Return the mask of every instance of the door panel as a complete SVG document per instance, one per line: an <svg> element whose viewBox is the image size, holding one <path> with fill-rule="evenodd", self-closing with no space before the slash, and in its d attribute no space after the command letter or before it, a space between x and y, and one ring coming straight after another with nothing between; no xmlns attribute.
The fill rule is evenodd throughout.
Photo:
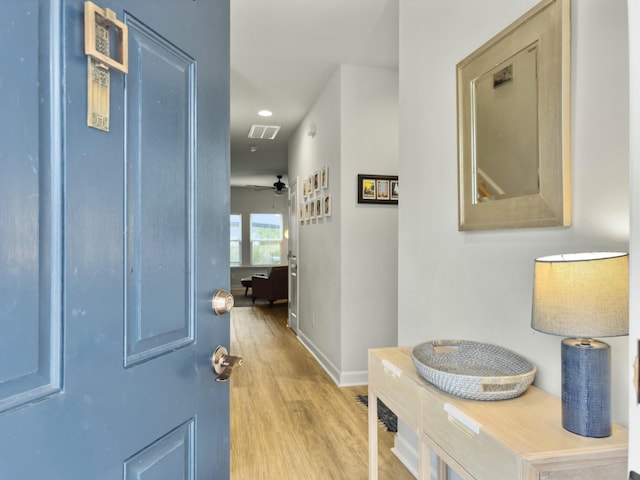
<svg viewBox="0 0 640 480"><path fill-rule="evenodd" d="M193 463L195 439L194 428L194 420L190 421L171 432L133 456L125 462L124 473L124 480L143 480L147 479L160 480L195 480Z"/></svg>
<svg viewBox="0 0 640 480"><path fill-rule="evenodd" d="M127 366L179 348L194 341L195 311L194 306L195 238L192 234L195 199L195 98L195 61L134 17L127 14L125 21L129 28L130 68L125 80L126 181L127 243L126 249L127 355L125 361ZM154 80L151 86L147 80L150 76Z"/></svg>
<svg viewBox="0 0 640 480"><path fill-rule="evenodd" d="M87 61L83 51L83 0L9 0L0 19L0 56L12 65L0 73L0 202L0 478L85 480L229 478L228 384L216 383L209 359L216 345L229 343L229 317L213 317L210 301L215 289L228 287L229 155L228 151L229 1L98 0L98 7L108 7L130 26L130 75L111 72L109 133L86 127Z"/></svg>
<svg viewBox="0 0 640 480"><path fill-rule="evenodd" d="M0 143L2 150L2 162L0 173L0 313L2 324L0 347L3 359L0 363L0 412L20 407L58 392L61 387L61 281L58 273L61 265L61 233L60 144L53 141L60 126L56 70L59 66L59 57L53 56L51 63L34 61L38 58L48 58L51 44L49 40L50 26L46 20L56 13L49 5L13 0L7 3L0 19L0 44L12 46L3 57L3 63L12 69L13 75L0 74L0 83L3 94L0 101ZM23 94L13 95L5 93L18 91ZM41 118L40 122L33 122L33 118ZM17 348L21 355L13 355Z"/></svg>

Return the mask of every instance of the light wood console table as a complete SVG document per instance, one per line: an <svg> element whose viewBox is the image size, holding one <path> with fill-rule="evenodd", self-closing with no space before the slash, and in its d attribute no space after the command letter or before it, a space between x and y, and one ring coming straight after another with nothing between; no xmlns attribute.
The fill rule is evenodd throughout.
<svg viewBox="0 0 640 480"><path fill-rule="evenodd" d="M438 460L436 468L438 480L447 480L447 464L464 480L604 480L627 480L628 431L623 427L614 424L612 436L601 439L583 437L564 430L561 424L561 399L532 386L522 395L514 399L499 401L475 401L462 399L448 394L438 389L419 376L411 360L409 347L375 349L369 350L369 480L378 480L378 437L377 398L381 399L419 437L419 479L431 480L431 449L436 453Z"/></svg>

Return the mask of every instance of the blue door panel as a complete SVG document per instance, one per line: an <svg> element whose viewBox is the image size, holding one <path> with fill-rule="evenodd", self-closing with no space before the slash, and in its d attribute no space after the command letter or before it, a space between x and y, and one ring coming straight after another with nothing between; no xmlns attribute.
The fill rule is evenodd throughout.
<svg viewBox="0 0 640 480"><path fill-rule="evenodd" d="M195 136L195 61L131 15L125 19L129 27L130 69L125 81L126 116L125 123L127 141L126 160L127 263L126 267L127 315L127 349L126 366L176 349L194 341L195 312L193 296L195 265L195 238L192 234L195 199L195 147L192 140ZM149 77L156 79L151 86L145 79Z"/></svg>
<svg viewBox="0 0 640 480"><path fill-rule="evenodd" d="M56 89L59 84L55 74L58 57L51 58L51 63L44 62L49 58L49 5L40 6L37 1L23 2L14 0L2 5L6 8L0 18L0 43L11 47L3 59L5 66L0 74L0 139L2 162L0 169L0 355L0 413L44 398L59 391L61 386L61 278L59 272L61 261L61 224L60 157L59 144L52 142L50 137L60 125L55 115L60 111Z"/></svg>
<svg viewBox="0 0 640 480"><path fill-rule="evenodd" d="M153 443L126 461L124 467L124 480L195 480L193 464L193 458L195 454L195 422L191 420Z"/></svg>

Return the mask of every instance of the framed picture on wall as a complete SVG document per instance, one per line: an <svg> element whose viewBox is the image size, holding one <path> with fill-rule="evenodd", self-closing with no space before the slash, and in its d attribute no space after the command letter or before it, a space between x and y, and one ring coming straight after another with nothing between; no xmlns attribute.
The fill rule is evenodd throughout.
<svg viewBox="0 0 640 480"><path fill-rule="evenodd" d="M394 205L398 205L398 176L384 175L358 174L357 179L358 199L358 203L387 204ZM393 193L395 188L395 197Z"/></svg>
<svg viewBox="0 0 640 480"><path fill-rule="evenodd" d="M315 210L317 219L318 218L322 218L323 214L322 203L322 198L317 198L315 201L316 205Z"/></svg>
<svg viewBox="0 0 640 480"><path fill-rule="evenodd" d="M328 173L328 166L322 167L321 174L320 182L322 190L323 189L327 189L329 184Z"/></svg>
<svg viewBox="0 0 640 480"><path fill-rule="evenodd" d="M390 196L389 185L391 181L384 179L382 180L377 180L376 191L376 199L381 200L389 200Z"/></svg>
<svg viewBox="0 0 640 480"><path fill-rule="evenodd" d="M399 196L399 184L398 180L391 180L391 199L394 200L398 200Z"/></svg>
<svg viewBox="0 0 640 480"><path fill-rule="evenodd" d="M359 180L359 202L362 202L364 200L376 200L376 183L375 179L369 178L363 178Z"/></svg>
<svg viewBox="0 0 640 480"><path fill-rule="evenodd" d="M323 213L324 217L328 217L331 216L331 197L329 194L325 194L323 198Z"/></svg>
<svg viewBox="0 0 640 480"><path fill-rule="evenodd" d="M313 175L313 188L314 192L319 192L320 188L320 176L321 174L319 170L317 171L315 171Z"/></svg>

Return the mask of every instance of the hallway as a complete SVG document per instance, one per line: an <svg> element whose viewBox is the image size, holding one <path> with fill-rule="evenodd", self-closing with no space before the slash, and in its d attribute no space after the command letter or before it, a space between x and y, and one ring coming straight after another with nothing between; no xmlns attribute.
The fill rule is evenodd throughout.
<svg viewBox="0 0 640 480"><path fill-rule="evenodd" d="M286 325L287 317L287 304L272 307L236 307L231 313L231 354L244 357L244 365L232 373L231 382L231 480L364 480L368 478L368 438L366 409L354 399L357 394L366 394L366 386L339 388ZM391 452L394 436L380 426L380 480L401 480L414 478Z"/></svg>

